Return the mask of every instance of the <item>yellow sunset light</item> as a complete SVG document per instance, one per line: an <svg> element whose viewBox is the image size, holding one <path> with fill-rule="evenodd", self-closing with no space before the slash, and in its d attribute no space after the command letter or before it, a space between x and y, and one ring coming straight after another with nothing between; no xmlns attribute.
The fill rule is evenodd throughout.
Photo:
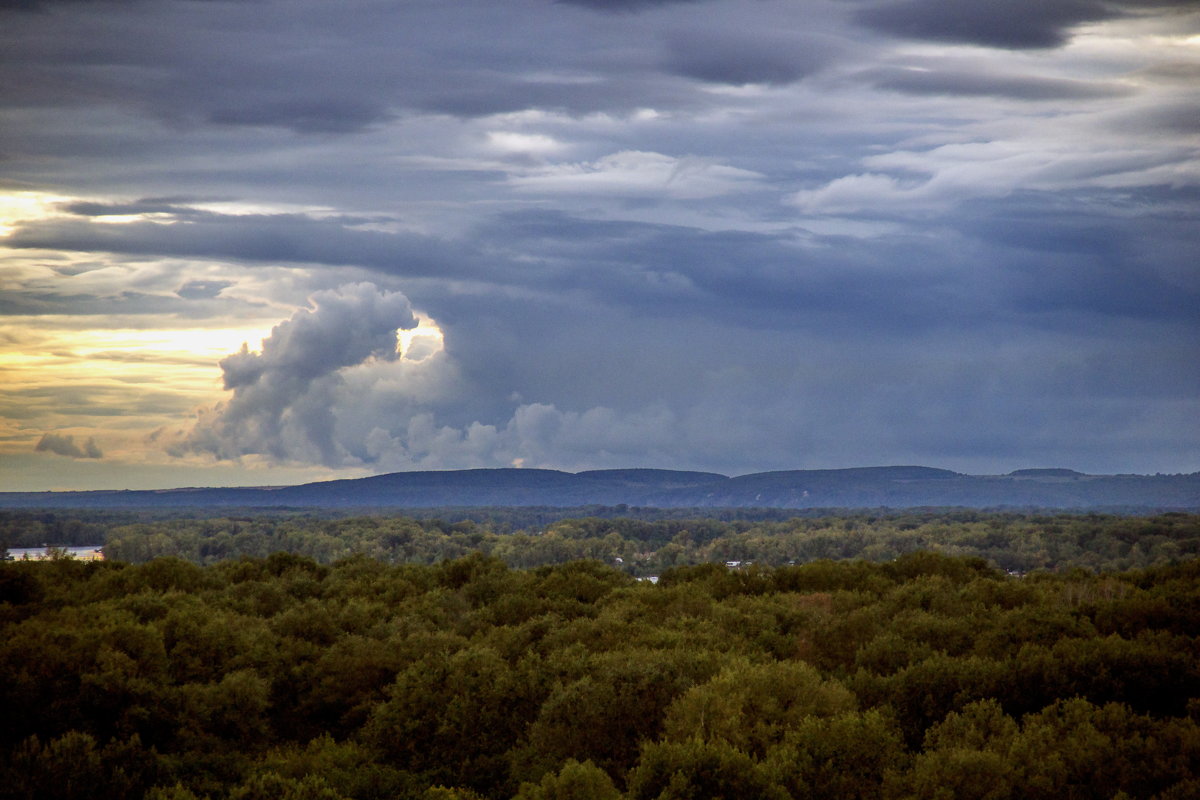
<svg viewBox="0 0 1200 800"><path fill-rule="evenodd" d="M243 341L256 348L270 331L268 327L167 329L119 329L74 331L68 330L40 331L35 341L23 342L16 336L9 337L18 343L0 350L0 370L4 370L10 384L43 384L52 376L56 384L69 384L75 381L108 378L119 380L151 380L160 386L176 388L209 386L220 379L217 364L221 358L240 349ZM0 339L6 331L0 327Z"/></svg>
<svg viewBox="0 0 1200 800"><path fill-rule="evenodd" d="M69 198L38 192L0 192L0 237L10 236L18 222L51 216L56 215L55 205L69 200Z"/></svg>
<svg viewBox="0 0 1200 800"><path fill-rule="evenodd" d="M434 321L426 317L419 316L417 327L406 330L402 329L398 331L398 349L402 356L411 360L420 361L432 354L441 351L444 347L444 338L443 333Z"/></svg>
<svg viewBox="0 0 1200 800"><path fill-rule="evenodd" d="M76 345L93 353L117 350L125 350L185 356L195 360L206 360L215 363L231 353L238 351L245 342L252 351L260 348L262 339L269 335L271 326L261 327L233 328L209 328L89 331L83 335L83 340Z"/></svg>
<svg viewBox="0 0 1200 800"><path fill-rule="evenodd" d="M209 328L100 329L79 331L71 330L41 330L34 341L16 335L21 326L15 325L6 337L7 326L0 326L0 340L7 338L15 344L0 348L0 369L6 373L10 382L41 384L52 374L59 383L83 379L143 377L163 386L210 385L221 379L218 361L246 346L252 351L261 350L263 340L270 335L273 322L263 321L257 326ZM406 358L419 361L443 349L443 333L431 319L421 317L417 327L398 331L398 351Z"/></svg>

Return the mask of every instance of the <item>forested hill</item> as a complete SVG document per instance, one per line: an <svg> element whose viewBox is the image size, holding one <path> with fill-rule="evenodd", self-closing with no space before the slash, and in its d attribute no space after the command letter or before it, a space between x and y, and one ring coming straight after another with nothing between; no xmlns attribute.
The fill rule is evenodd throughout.
<svg viewBox="0 0 1200 800"><path fill-rule="evenodd" d="M727 508L750 507L798 508L894 508L944 506L987 508L1008 507L1078 509L1200 509L1200 473L1177 475L1089 475L1065 469L1025 469L998 476L974 476L928 467L902 466L827 470L776 471L730 477L714 473L645 469L601 470L576 473L537 469L490 469L406 472L285 487L197 488L150 491L0 493L0 508L244 507L372 507L423 508L447 506L548 506L621 505L653 507Z"/></svg>

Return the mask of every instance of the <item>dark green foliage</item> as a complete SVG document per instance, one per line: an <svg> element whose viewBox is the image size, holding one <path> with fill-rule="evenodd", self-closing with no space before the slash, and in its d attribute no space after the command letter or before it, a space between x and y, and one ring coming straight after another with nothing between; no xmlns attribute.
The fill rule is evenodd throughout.
<svg viewBox="0 0 1200 800"><path fill-rule="evenodd" d="M515 800L619 800L620 794L607 774L589 761L581 763L570 758L557 773L547 772L538 783L523 783Z"/></svg>
<svg viewBox="0 0 1200 800"><path fill-rule="evenodd" d="M1191 798L1200 781L1200 621L1200 568L1195 560L1112 574L1079 569L1012 577L974 557L917 551L890 561L828 560L781 566L679 565L651 585L597 559L514 570L494 549L440 562L431 553L490 540L479 525L347 520L350 541L358 524L431 564L396 564L359 554L327 564L312 554L281 552L202 565L167 556L136 565L63 561L0 565L0 800L38 798L385 800L696 798L1159 798ZM529 539L628 548L637 525L589 521ZM638 522L667 546L716 548L720 527ZM1147 525L1090 518L1080 522L1114 538L1144 535ZM868 522L806 520L819 531L865 532ZM306 532L336 543L341 524L322 519ZM919 530L935 523L919 516L887 523ZM954 523L996 527L988 516Z"/></svg>
<svg viewBox="0 0 1200 800"><path fill-rule="evenodd" d="M1097 706L1079 698L1057 701L1041 711L1024 717L1020 723L1005 715L997 702L989 700L969 704L929 730L924 749L902 780L917 797L1051 798L1110 798L1119 790L1131 797L1150 797L1194 783L1200 758L1200 730L1190 719L1158 719L1133 713L1127 706L1116 704Z"/></svg>
<svg viewBox="0 0 1200 800"><path fill-rule="evenodd" d="M827 717L856 708L856 697L837 681L823 678L815 668L802 662L780 661L762 664L740 663L732 664L711 680L693 687L671 705L666 714L665 734L668 738L682 740L694 737L707 742L721 742L759 758L805 720Z"/></svg>
<svg viewBox="0 0 1200 800"><path fill-rule="evenodd" d="M660 742L646 745L637 766L630 776L628 796L631 800L740 800L744 798L760 798L764 800L788 800L789 795L779 785L774 783L765 769L745 753L723 743L714 743L692 739L680 742Z"/></svg>
<svg viewBox="0 0 1200 800"><path fill-rule="evenodd" d="M848 712L829 717L810 717L800 721L786 733L781 745L768 752L766 760L774 777L795 800L834 797L844 800L865 800L881 796L889 788L888 784L907 767L908 758L899 730L889 714L873 709L865 712Z"/></svg>
<svg viewBox="0 0 1200 800"><path fill-rule="evenodd" d="M0 604L22 605L40 600L42 596L40 584L28 568L34 565L11 564L0 564Z"/></svg>
<svg viewBox="0 0 1200 800"><path fill-rule="evenodd" d="M155 782L158 774L158 758L153 750L145 748L136 736L128 740L112 740L101 746L92 735L73 730L43 743L36 735L23 740L0 764L0 797L27 800L122 800L138 798Z"/></svg>

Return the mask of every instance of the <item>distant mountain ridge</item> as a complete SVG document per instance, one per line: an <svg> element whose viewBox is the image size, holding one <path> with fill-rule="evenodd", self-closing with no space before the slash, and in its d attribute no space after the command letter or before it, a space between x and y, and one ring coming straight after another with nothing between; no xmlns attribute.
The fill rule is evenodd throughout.
<svg viewBox="0 0 1200 800"><path fill-rule="evenodd" d="M544 469L485 469L402 472L281 487L191 488L156 490L0 493L0 508L121 508L206 507L425 508L447 506L534 506L569 507L590 505L695 508L893 508L939 506L979 507L1200 509L1200 473L1177 475L1089 475L1065 469L1024 469L997 476L974 476L920 465L839 469L775 471L731 477L715 473L650 469L608 469L573 473Z"/></svg>

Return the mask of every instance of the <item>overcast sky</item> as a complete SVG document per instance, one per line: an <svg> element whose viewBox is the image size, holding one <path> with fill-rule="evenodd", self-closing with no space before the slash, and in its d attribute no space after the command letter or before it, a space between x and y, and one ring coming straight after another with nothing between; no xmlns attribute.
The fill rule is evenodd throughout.
<svg viewBox="0 0 1200 800"><path fill-rule="evenodd" d="M285 483L401 470L510 466L563 468L662 467L725 472L921 463L980 475L1051 465L1098 473L1200 471L1200 11L1192 0L117 0L0 0L0 490Z"/></svg>

